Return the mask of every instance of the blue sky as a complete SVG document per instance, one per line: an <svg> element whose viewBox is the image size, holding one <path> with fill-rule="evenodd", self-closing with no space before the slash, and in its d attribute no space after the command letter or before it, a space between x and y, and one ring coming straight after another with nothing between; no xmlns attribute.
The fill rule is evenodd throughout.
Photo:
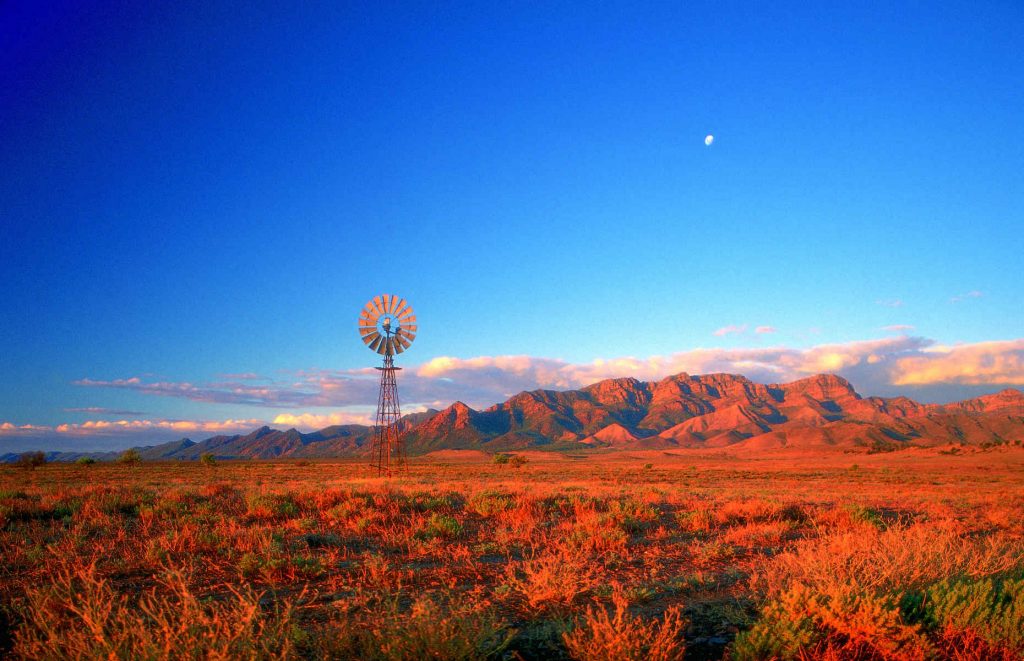
<svg viewBox="0 0 1024 661"><path fill-rule="evenodd" d="M204 421L236 424L305 414L306 429L329 416L366 415L365 388L338 388L375 360L355 336L355 315L370 296L391 291L410 299L421 318L420 336L406 355L409 406L443 404L451 397L486 406L518 387L570 387L605 375L656 378L678 368L723 369L782 381L823 365L850 376L863 394L909 394L937 402L1024 383L1024 280L1021 276L1024 143L1023 5L1011 2L805 7L806 3L711 3L480 5L333 3L296 9L276 4L175 3L162 9L119 3L14 3L0 5L0 315L0 422L9 425L0 445L124 443L184 435L167 421ZM101 441L79 426L89 421L138 421ZM343 395L324 397L325 382Z"/></svg>

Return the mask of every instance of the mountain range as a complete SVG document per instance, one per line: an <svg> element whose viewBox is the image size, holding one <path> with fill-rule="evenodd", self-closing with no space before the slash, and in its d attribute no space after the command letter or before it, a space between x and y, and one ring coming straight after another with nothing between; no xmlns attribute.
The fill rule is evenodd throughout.
<svg viewBox="0 0 1024 661"><path fill-rule="evenodd" d="M922 404L908 398L861 397L844 378L827 373L784 384L757 384L742 376L727 374L693 375L683 373L650 383L630 378L608 379L578 390L521 392L504 402L478 411L458 401L442 411L430 410L405 416L400 422L410 455L446 449L472 449L496 452L527 449L576 450L586 448L639 449L708 448L754 449L827 447L881 451L917 446L1024 444L1024 392L1013 389L949 404ZM308 433L262 427L246 435L216 436L196 443L188 439L138 449L144 460L195 459L208 452L219 458L334 457L366 453L374 429L363 425L339 425ZM50 460L75 460L82 453L50 453ZM99 459L113 458L117 453L88 453Z"/></svg>

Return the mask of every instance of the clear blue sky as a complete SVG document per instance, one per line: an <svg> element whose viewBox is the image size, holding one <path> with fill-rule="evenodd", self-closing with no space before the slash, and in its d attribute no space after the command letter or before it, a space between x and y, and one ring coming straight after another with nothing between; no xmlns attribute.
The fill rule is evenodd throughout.
<svg viewBox="0 0 1024 661"><path fill-rule="evenodd" d="M163 418L260 417L258 408L74 385L80 379L210 383L243 371L275 379L300 369L348 370L375 363L354 333L355 314L371 295L391 290L414 302L422 332L404 362L519 354L583 364L598 358L662 355L699 348L807 347L883 338L894 323L940 346L1024 337L1024 92L1024 6L1020 2L906 3L599 3L314 3L297 10L286 3L44 3L13 0L0 8L0 422L48 425L92 419L68 408L111 407ZM714 335L731 324L747 332Z"/></svg>

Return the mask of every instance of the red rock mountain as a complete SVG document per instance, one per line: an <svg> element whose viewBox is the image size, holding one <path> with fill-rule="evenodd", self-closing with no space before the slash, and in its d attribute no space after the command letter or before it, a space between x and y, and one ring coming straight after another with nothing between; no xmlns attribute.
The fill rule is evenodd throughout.
<svg viewBox="0 0 1024 661"><path fill-rule="evenodd" d="M947 405L923 405L906 398L861 397L847 380L835 375L819 375L786 384L757 384L739 375L719 374L693 376L683 373L650 384L630 378L606 380L579 390L522 392L503 403L478 412L459 402L411 427L406 438L413 453L449 447L502 450L530 447L693 448L744 447L753 448L831 446L889 449L916 445L975 444L1024 442L1024 394L1013 389Z"/></svg>

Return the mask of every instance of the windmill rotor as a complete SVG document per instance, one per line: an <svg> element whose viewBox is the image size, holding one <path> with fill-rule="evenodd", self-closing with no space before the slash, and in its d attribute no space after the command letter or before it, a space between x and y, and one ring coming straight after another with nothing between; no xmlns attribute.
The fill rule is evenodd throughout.
<svg viewBox="0 0 1024 661"><path fill-rule="evenodd" d="M387 357L404 352L415 338L418 327L413 309L405 299L391 294L385 294L373 297L364 307L360 313L358 321L358 328L361 339L372 350Z"/></svg>

